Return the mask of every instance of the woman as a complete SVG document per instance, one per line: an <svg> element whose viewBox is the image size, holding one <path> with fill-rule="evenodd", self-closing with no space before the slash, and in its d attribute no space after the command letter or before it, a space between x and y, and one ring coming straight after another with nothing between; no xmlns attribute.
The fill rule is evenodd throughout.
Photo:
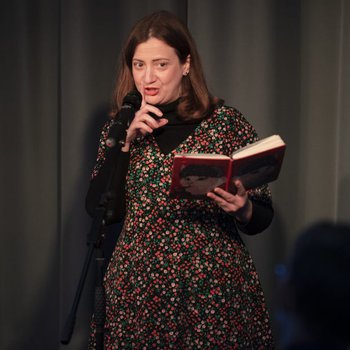
<svg viewBox="0 0 350 350"><path fill-rule="evenodd" d="M113 115L117 115L124 97L129 91L137 89L142 94L142 104L129 127L121 155L115 159L107 153L105 143L112 122L107 123L102 133L98 157L87 198L87 210L92 216L110 169L116 161L118 172L114 181L117 201L113 202L114 220L124 219L124 225L105 275L107 306L105 349L128 348L164 348L187 349L205 348L234 349L273 349L268 315L258 277L251 258L237 231L254 235L268 227L273 216L270 192L265 186L247 192L239 181L235 183L237 190L236 196L217 187L205 200L169 199L169 190L174 153L187 152L219 153L227 155L258 138L254 129L236 109L224 105L209 94L202 71L200 60L194 43L187 29L178 18L163 10L140 20L131 31L122 54L120 72L115 93ZM95 339L93 331L89 348L94 348Z"/></svg>

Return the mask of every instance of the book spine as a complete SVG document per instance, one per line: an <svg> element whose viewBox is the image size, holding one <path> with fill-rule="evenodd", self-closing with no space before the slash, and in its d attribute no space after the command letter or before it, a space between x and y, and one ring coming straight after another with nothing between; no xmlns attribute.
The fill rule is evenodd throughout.
<svg viewBox="0 0 350 350"><path fill-rule="evenodd" d="M227 178L226 182L226 186L225 190L228 192L230 192L232 186L231 185L232 170L233 166L233 159L230 159L229 161L229 165L227 171L226 180Z"/></svg>

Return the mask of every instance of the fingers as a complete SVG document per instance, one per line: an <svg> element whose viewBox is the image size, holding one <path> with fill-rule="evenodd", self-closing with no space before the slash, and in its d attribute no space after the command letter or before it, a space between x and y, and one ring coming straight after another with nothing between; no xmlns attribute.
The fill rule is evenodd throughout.
<svg viewBox="0 0 350 350"><path fill-rule="evenodd" d="M244 196L246 192L246 190L243 185L241 181L237 179L234 182L234 184L236 188L236 192L235 194L239 196Z"/></svg>
<svg viewBox="0 0 350 350"><path fill-rule="evenodd" d="M214 189L214 193L218 196L224 200L228 202L234 202L235 196L235 195L231 193L226 191L223 189L218 187Z"/></svg>
<svg viewBox="0 0 350 350"><path fill-rule="evenodd" d="M151 127L155 128L158 126L158 122L163 115L163 114L160 109L154 106L146 104L140 110L136 112L134 120L136 122L143 122L150 126Z"/></svg>
<svg viewBox="0 0 350 350"><path fill-rule="evenodd" d="M217 193L215 192L218 192L214 190L213 192L209 192L207 195L207 197L211 198L216 204L226 211L228 208L230 204L230 203Z"/></svg>
<svg viewBox="0 0 350 350"><path fill-rule="evenodd" d="M238 208L235 204L228 201L222 196L217 193L219 191L214 190L214 192L210 192L206 195L210 198L223 210L227 213L232 214L234 214Z"/></svg>
<svg viewBox="0 0 350 350"><path fill-rule="evenodd" d="M154 129L157 128L159 119L157 119L163 115L163 114L158 108L150 105L146 105L138 111L136 113L133 122L138 123L142 122L143 123ZM151 116L153 115L154 117Z"/></svg>
<svg viewBox="0 0 350 350"><path fill-rule="evenodd" d="M220 188L215 188L214 191L208 193L207 196L213 200L218 206L226 212L234 212L236 209L235 201L234 197L231 193L227 192Z"/></svg>
<svg viewBox="0 0 350 350"><path fill-rule="evenodd" d="M235 185L237 188L237 193L233 194L224 190L221 188L216 188L211 192L206 195L213 200L216 204L226 212L231 214L235 214L242 208L246 206L248 200L248 196L241 182L239 181L235 181Z"/></svg>
<svg viewBox="0 0 350 350"><path fill-rule="evenodd" d="M214 189L214 192L219 196L225 200L229 202L234 202L240 197L245 197L246 195L246 191L241 181L239 180L235 180L234 183L236 191L233 193L228 192L223 189L219 187Z"/></svg>
<svg viewBox="0 0 350 350"><path fill-rule="evenodd" d="M219 206L226 211L230 210L233 211L236 209L236 200L235 195L232 194L226 191L221 188L215 188L213 191L208 193L207 196L215 201L218 206Z"/></svg>
<svg viewBox="0 0 350 350"><path fill-rule="evenodd" d="M252 216L253 209L252 204L247 195L243 196L244 197L237 196L230 194L232 197L225 195L218 195L217 191L218 192L222 193L215 188L215 193L211 192L206 195L213 200L222 210L230 215L234 216L240 223L245 224L251 220ZM232 202L225 200L228 198L234 198L234 201Z"/></svg>
<svg viewBox="0 0 350 350"><path fill-rule="evenodd" d="M164 118L160 118L164 115L163 114L160 109L152 105L144 104L138 112L136 112L135 117L129 127L128 132L128 141L132 141L137 135L137 134L141 134L143 136L153 132L154 130L163 126L167 124L168 120ZM151 113L154 117L150 116Z"/></svg>

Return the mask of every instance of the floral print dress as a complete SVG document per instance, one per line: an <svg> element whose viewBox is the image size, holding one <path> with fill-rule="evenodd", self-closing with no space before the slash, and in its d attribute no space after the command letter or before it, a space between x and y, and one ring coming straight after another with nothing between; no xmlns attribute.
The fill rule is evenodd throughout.
<svg viewBox="0 0 350 350"><path fill-rule="evenodd" d="M209 200L169 199L169 192L174 154L179 152L231 154L235 150L258 139L254 129L236 109L225 106L216 108L211 117L203 121L187 139L167 155L161 152L153 136L137 139L131 149L130 161L127 179L127 212L123 229L112 256L105 277L106 305L106 318L105 349L273 349L273 344L269 318L257 273L252 260L240 236L234 219ZM248 192L251 197L261 201L271 202L270 194L267 185ZM108 130L108 125L102 135L98 163L103 161L104 143ZM95 348L94 328L90 341L90 350Z"/></svg>

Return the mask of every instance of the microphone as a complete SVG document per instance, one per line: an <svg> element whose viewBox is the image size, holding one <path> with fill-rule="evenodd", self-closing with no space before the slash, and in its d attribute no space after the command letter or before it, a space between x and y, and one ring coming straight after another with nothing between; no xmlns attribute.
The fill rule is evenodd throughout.
<svg viewBox="0 0 350 350"><path fill-rule="evenodd" d="M126 135L126 131L135 115L136 111L140 109L142 100L142 96L137 90L129 92L124 98L121 109L111 125L106 143L107 147L112 148L118 144L123 146L125 142Z"/></svg>

